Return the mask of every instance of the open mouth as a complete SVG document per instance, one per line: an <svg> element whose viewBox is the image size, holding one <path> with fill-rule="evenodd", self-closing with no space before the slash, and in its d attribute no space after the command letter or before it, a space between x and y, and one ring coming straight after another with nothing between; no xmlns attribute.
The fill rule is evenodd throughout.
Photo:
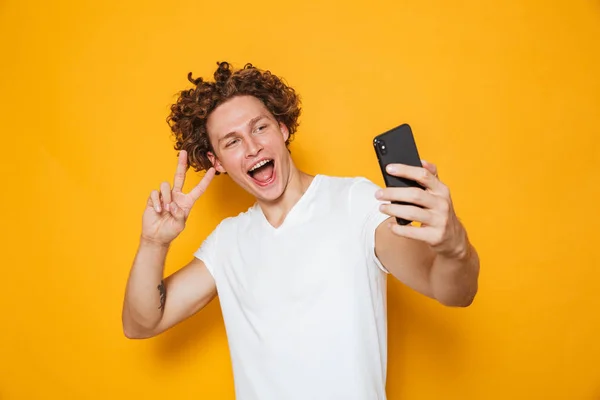
<svg viewBox="0 0 600 400"><path fill-rule="evenodd" d="M248 174L257 184L261 186L265 186L273 182L275 177L274 160L268 159L260 161L253 165L248 172Z"/></svg>

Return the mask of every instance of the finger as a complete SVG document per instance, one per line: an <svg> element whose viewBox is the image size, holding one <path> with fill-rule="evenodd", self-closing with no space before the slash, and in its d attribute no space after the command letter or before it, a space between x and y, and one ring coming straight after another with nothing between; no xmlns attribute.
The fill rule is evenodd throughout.
<svg viewBox="0 0 600 400"><path fill-rule="evenodd" d="M433 229L428 227L420 227L409 225L401 225L394 223L390 223L389 225L394 234L400 236L425 242L429 244L432 242Z"/></svg>
<svg viewBox="0 0 600 400"><path fill-rule="evenodd" d="M416 187L409 187L401 188L389 187L377 191L376 198L383 201L400 201L422 206L426 208L433 208L437 202L435 196L431 193Z"/></svg>
<svg viewBox="0 0 600 400"><path fill-rule="evenodd" d="M150 195L150 198L152 202L152 205L156 212L160 213L161 211L161 207L160 203L159 194L157 190L153 190Z"/></svg>
<svg viewBox="0 0 600 400"><path fill-rule="evenodd" d="M425 160L421 160L423 167L430 171L434 176L439 177L437 167L436 165Z"/></svg>
<svg viewBox="0 0 600 400"><path fill-rule="evenodd" d="M173 217L178 220L183 220L185 216L185 214L184 210L177 206L177 203L173 202L172 204L171 202L170 212Z"/></svg>
<svg viewBox="0 0 600 400"><path fill-rule="evenodd" d="M433 216L428 210L411 205L389 204L381 204L380 207L380 211L392 217L402 218L403 219L416 222L419 222L426 225L431 223Z"/></svg>
<svg viewBox="0 0 600 400"><path fill-rule="evenodd" d="M163 207L167 210L169 209L169 205L171 202L171 190L170 186L168 182L162 182L160 186L161 195L162 199L162 203Z"/></svg>
<svg viewBox="0 0 600 400"><path fill-rule="evenodd" d="M185 181L185 175L188 168L187 163L187 152L183 149L179 154L178 158L178 162L174 179L173 191L181 192Z"/></svg>
<svg viewBox="0 0 600 400"><path fill-rule="evenodd" d="M206 173L200 182L191 190L189 194L194 202L204 193L215 175L216 170L211 167Z"/></svg>
<svg viewBox="0 0 600 400"><path fill-rule="evenodd" d="M392 175L412 180L417 182L427 189L430 189L434 191L441 189L441 185L443 185L428 169L404 164L388 164L386 167L386 171Z"/></svg>

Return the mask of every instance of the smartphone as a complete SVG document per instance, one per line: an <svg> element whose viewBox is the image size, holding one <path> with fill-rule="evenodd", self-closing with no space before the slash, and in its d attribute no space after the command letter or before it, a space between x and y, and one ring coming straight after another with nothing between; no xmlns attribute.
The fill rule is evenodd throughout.
<svg viewBox="0 0 600 400"><path fill-rule="evenodd" d="M373 142L378 161L382 172L386 187L415 187L425 189L418 182L404 178L397 177L387 173L386 168L387 164L399 163L413 166L422 167L421 161L415 141L411 127L407 124L403 124L375 137ZM401 225L406 225L412 222L401 218L396 218L397 223ZM410 203L393 201L394 204L405 204L415 205Z"/></svg>

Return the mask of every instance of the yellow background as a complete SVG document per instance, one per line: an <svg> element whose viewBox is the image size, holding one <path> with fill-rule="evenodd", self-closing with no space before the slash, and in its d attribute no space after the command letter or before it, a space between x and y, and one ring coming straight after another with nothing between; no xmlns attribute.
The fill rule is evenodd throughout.
<svg viewBox="0 0 600 400"><path fill-rule="evenodd" d="M599 1L514 1L510 2L450 1L287 2L277 1L108 1L64 2L0 1L0 34L2 259L0 353L0 399L233 399L233 384L227 344L218 302L163 335L147 341L128 341L122 334L120 316L124 287L141 228L141 216L148 193L173 175L177 159L165 120L177 91L188 87L186 73L205 76L214 70L217 61L227 60L239 66L248 61L284 77L303 97L301 128L291 149L299 166L308 172L367 177L382 185L371 142L374 135L406 121L413 126L422 157L438 164L441 178L450 186L457 209L482 257L480 294L469 309L447 309L390 281L388 399L600 399L600 259L599 255L600 7ZM174 244L166 265L169 274L188 261L202 240L221 219L247 208L252 200L224 176L218 178L196 206L185 232ZM186 189L197 183L200 175L189 172Z"/></svg>

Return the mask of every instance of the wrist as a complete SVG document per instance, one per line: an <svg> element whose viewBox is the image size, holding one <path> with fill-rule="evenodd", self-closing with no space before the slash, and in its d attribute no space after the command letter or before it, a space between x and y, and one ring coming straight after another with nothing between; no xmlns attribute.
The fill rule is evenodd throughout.
<svg viewBox="0 0 600 400"><path fill-rule="evenodd" d="M161 249L168 249L170 246L170 242L166 242L166 243L155 239L146 237L143 235L141 235L140 240L140 247L147 247Z"/></svg>
<svg viewBox="0 0 600 400"><path fill-rule="evenodd" d="M452 255L452 258L458 261L462 261L466 260L470 257L471 251L471 247L468 241L464 241L461 245L456 248Z"/></svg>
<svg viewBox="0 0 600 400"><path fill-rule="evenodd" d="M459 261L463 261L469 258L471 253L471 246L465 232L463 231L460 236L456 243L449 249L440 253L445 258L451 259Z"/></svg>

